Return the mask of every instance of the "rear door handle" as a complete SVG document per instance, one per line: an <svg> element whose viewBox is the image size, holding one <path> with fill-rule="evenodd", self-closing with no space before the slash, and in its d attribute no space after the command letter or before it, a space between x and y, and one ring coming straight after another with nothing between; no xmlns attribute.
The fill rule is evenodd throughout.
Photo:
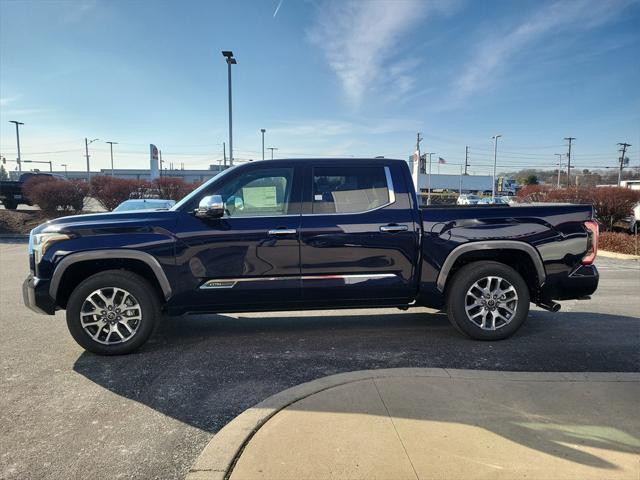
<svg viewBox="0 0 640 480"><path fill-rule="evenodd" d="M269 236L293 235L297 233L297 229L276 228L278 229L269 230L268 233Z"/></svg>
<svg viewBox="0 0 640 480"><path fill-rule="evenodd" d="M394 233L398 232L407 231L409 226L405 225L387 225L385 226L380 226L379 230L384 233Z"/></svg>

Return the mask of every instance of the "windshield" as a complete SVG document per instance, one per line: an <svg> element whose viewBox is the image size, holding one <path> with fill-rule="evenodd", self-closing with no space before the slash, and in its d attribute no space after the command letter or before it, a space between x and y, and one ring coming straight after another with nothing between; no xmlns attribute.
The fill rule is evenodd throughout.
<svg viewBox="0 0 640 480"><path fill-rule="evenodd" d="M114 209L114 212L131 211L135 210L150 209L168 209L173 203L173 201L167 200L168 201L148 200L136 200L132 201L126 201L124 202Z"/></svg>
<svg viewBox="0 0 640 480"><path fill-rule="evenodd" d="M237 165L228 168L217 174L199 187L183 198L170 209L172 211L181 210L182 206L188 203L194 198L198 197L202 192L206 190L211 183L221 178L226 175L237 167Z"/></svg>

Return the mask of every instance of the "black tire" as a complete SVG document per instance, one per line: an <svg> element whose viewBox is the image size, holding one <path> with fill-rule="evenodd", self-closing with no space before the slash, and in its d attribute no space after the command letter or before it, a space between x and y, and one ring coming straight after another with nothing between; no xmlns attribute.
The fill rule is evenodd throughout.
<svg viewBox="0 0 640 480"><path fill-rule="evenodd" d="M474 339L491 341L504 339L515 333L524 323L528 315L530 304L530 296L528 287L520 274L514 269L502 263L491 261L469 263L457 271L447 288L447 312L450 323L460 332ZM485 329L470 319L466 312L467 300L467 292L477 282L485 277L500 277L512 285L517 295L517 303L513 315L508 319L508 323L500 323L496 322L497 329L493 330ZM505 309L499 311L505 314Z"/></svg>
<svg viewBox="0 0 640 480"><path fill-rule="evenodd" d="M74 289L67 303L66 318L69 331L78 344L88 351L101 355L119 355L131 353L144 344L153 332L161 314L161 306L160 299L153 286L141 276L124 270L108 270L93 275L82 282ZM132 313L141 315L138 323L134 323L134 333L118 343L106 344L94 339L81 323L81 309L92 292L103 289L108 293L111 288L121 289L131 294L141 308ZM96 332L103 328L111 328L106 323L103 327L90 327L90 331ZM98 338L106 336L107 330L102 330L102 334L98 334ZM126 335L127 331L118 326L119 330ZM108 336L105 341L110 341Z"/></svg>
<svg viewBox="0 0 640 480"><path fill-rule="evenodd" d="M6 207L4 208L10 210L14 210L17 208L18 204L17 202L11 201L3 201L3 205Z"/></svg>

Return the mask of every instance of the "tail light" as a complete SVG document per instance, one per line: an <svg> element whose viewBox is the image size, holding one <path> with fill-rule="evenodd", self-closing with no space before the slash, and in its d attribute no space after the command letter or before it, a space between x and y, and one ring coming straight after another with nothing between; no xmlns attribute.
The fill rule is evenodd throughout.
<svg viewBox="0 0 640 480"><path fill-rule="evenodd" d="M598 248L599 227L597 221L591 220L583 223L589 232L587 248L588 248L587 253L583 258L581 263L584 265L589 265L593 263L596 257Z"/></svg>

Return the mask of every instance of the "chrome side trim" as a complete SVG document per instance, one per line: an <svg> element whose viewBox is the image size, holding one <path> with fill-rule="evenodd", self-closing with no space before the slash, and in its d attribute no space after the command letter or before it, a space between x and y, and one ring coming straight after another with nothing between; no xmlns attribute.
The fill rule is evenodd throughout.
<svg viewBox="0 0 640 480"><path fill-rule="evenodd" d="M395 193L393 184L390 170L388 166L385 166L384 169L387 183L389 198L389 204L391 204L395 203Z"/></svg>
<svg viewBox="0 0 640 480"><path fill-rule="evenodd" d="M392 278L398 275L391 273L382 273L380 274L366 274L322 275L291 276L271 277L254 277L242 278L220 279L211 279L204 282L199 288L202 289L227 289L235 287L238 283L255 282L287 281L296 280L332 280L339 279L344 280L348 283L357 283L373 279Z"/></svg>

